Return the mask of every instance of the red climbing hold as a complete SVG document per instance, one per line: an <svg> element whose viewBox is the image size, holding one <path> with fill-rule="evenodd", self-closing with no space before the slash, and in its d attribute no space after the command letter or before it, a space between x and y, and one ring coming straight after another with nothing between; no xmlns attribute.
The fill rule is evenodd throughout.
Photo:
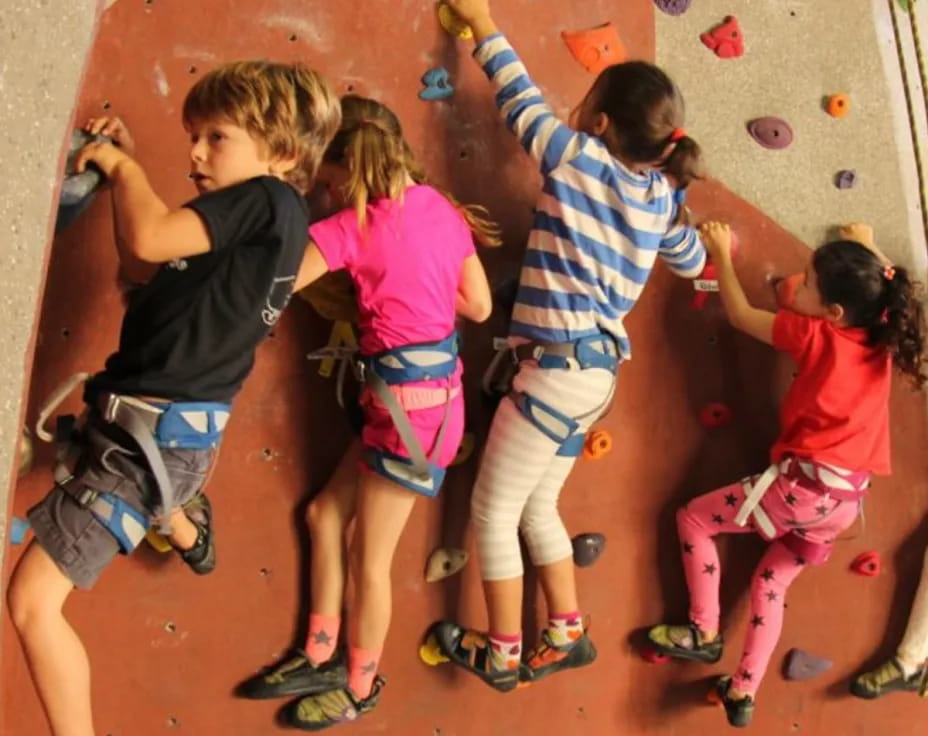
<svg viewBox="0 0 928 736"><path fill-rule="evenodd" d="M650 647L645 647L641 653L643 659L650 664L663 664L669 661L671 657L660 653Z"/></svg>
<svg viewBox="0 0 928 736"><path fill-rule="evenodd" d="M742 57L744 51L743 35L737 20L734 16L727 16L723 22L707 32L700 35L700 41L722 59Z"/></svg>
<svg viewBox="0 0 928 736"><path fill-rule="evenodd" d="M714 429L722 427L728 424L733 419L733 414L730 408L726 404L719 402L715 402L707 405L700 411L699 418L700 423L707 429Z"/></svg>
<svg viewBox="0 0 928 736"><path fill-rule="evenodd" d="M879 575L881 568L881 563L879 554L875 551L867 551L857 556L851 563L851 570L856 573L864 576L873 577Z"/></svg>
<svg viewBox="0 0 928 736"><path fill-rule="evenodd" d="M574 58L590 73L598 74L606 68L612 65L624 62L627 58L627 51L615 25L611 21L604 24L588 30L570 32L566 31L562 32L562 37L568 49Z"/></svg>
<svg viewBox="0 0 928 736"><path fill-rule="evenodd" d="M769 116L748 121L747 128L749 133L761 147L773 150L785 149L793 142L794 134L788 123L780 117Z"/></svg>

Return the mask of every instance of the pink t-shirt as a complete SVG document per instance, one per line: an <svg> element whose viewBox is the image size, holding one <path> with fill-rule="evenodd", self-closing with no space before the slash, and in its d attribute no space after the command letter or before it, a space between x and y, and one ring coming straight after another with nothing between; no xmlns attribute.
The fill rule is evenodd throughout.
<svg viewBox="0 0 928 736"><path fill-rule="evenodd" d="M369 355L400 346L440 340L450 335L454 329L456 298L463 260L475 252L472 234L462 215L443 195L429 186L420 185L407 188L402 204L384 197L367 205L367 218L363 231L359 227L355 210L347 209L310 226L309 232L331 270L347 269L356 286L359 309L360 347L362 353Z"/></svg>

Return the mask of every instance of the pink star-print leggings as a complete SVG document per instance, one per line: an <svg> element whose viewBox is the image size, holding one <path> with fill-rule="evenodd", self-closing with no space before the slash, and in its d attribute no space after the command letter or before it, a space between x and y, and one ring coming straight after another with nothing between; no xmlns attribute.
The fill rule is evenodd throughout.
<svg viewBox="0 0 928 736"><path fill-rule="evenodd" d="M825 560L836 537L853 523L858 514L859 504L854 501L840 501L825 495L813 480L796 480L781 474L775 480L762 500L761 505L777 529L778 537L773 540L754 573L751 591L751 622L739 667L733 678L733 687L752 695L756 693L781 632L786 591L809 561L801 555L801 547L818 548ZM718 554L713 538L720 533L757 533L752 522L743 527L734 524L734 517L746 497L740 481L695 498L677 512L677 522L683 562L690 599L690 619L701 631L718 631L720 570ZM753 483L758 476L748 479Z"/></svg>

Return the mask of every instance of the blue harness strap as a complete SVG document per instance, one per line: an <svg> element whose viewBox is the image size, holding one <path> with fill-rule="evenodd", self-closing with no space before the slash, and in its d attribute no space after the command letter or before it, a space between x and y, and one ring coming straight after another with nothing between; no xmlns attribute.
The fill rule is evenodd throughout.
<svg viewBox="0 0 928 736"><path fill-rule="evenodd" d="M541 369L575 369L584 370L596 368L608 370L615 375L618 367L618 355L615 341L610 335L600 334L569 342L557 343L528 342L509 349L517 361L534 360ZM582 452L585 436L578 432L581 420L592 415L601 416L612 400L614 389L598 408L577 417L570 417L538 398L519 391L512 391L508 394L522 414L533 426L559 445L557 456L578 457Z"/></svg>
<svg viewBox="0 0 928 736"><path fill-rule="evenodd" d="M435 477L436 463L441 451L450 416L452 396L450 387L444 406L444 414L430 454L426 454L412 426L408 415L391 390L390 386L421 381L450 378L457 368L458 354L458 338L456 332L448 337L438 342L421 343L398 347L370 356L362 356L359 361L361 378L389 413L396 429L409 455L410 466L409 471L417 483L424 484L431 483ZM383 458L374 461L373 467L383 466Z"/></svg>

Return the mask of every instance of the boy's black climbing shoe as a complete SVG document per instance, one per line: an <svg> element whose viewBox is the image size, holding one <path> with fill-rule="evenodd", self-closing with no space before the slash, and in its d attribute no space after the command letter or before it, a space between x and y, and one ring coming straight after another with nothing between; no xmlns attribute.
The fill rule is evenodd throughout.
<svg viewBox="0 0 928 736"><path fill-rule="evenodd" d="M270 667L241 684L238 691L241 696L254 699L267 699L300 695L311 695L345 687L347 683L347 669L341 653L337 651L331 659L318 665L313 665L303 650L298 649L293 651L278 664Z"/></svg>
<svg viewBox="0 0 928 736"><path fill-rule="evenodd" d="M430 630L430 635L434 637L442 653L455 664L470 672L498 691L507 692L515 689L521 681L528 681L532 679L524 663L513 669L505 670L494 670L492 663L492 658L487 637L484 633L462 628L451 622L441 621L433 625Z"/></svg>
<svg viewBox="0 0 928 736"><path fill-rule="evenodd" d="M201 493L183 507L184 512L197 530L197 536L193 546L187 550L176 550L184 561L197 575L204 575L213 571L216 566L216 555L213 534L211 505L205 494Z"/></svg>
<svg viewBox="0 0 928 736"><path fill-rule="evenodd" d="M692 624L680 625L661 624L649 629L648 638L650 642L659 653L675 658L713 664L718 662L722 656L723 646L722 636L718 635L716 639L710 643L702 642L702 636L698 628Z"/></svg>
<svg viewBox="0 0 928 736"><path fill-rule="evenodd" d="M357 699L346 686L322 693L302 698L289 706L286 710L285 718L290 725L304 730L317 731L340 724L354 721L362 715L372 711L377 704L386 679L378 675L373 682L371 693L365 699Z"/></svg>
<svg viewBox="0 0 928 736"><path fill-rule="evenodd" d="M578 639L566 645L558 646L551 641L547 630L543 630L540 642L527 656L526 665L529 671L531 681L536 682L549 675L562 670L582 667L593 663L597 655L594 645L586 632Z"/></svg>
<svg viewBox="0 0 928 736"><path fill-rule="evenodd" d="M851 684L851 692L858 697L866 699L875 699L890 692L901 691L919 692L924 696L928 687L928 668L924 663L911 677L906 677L898 660L894 657L873 670L859 675Z"/></svg>
<svg viewBox="0 0 928 736"><path fill-rule="evenodd" d="M729 692L732 680L731 676L723 676L717 680L714 689L714 695L718 702L724 706L728 722L732 726L741 728L749 725L752 718L755 706L753 697L749 695L741 699L736 700L729 698Z"/></svg>

